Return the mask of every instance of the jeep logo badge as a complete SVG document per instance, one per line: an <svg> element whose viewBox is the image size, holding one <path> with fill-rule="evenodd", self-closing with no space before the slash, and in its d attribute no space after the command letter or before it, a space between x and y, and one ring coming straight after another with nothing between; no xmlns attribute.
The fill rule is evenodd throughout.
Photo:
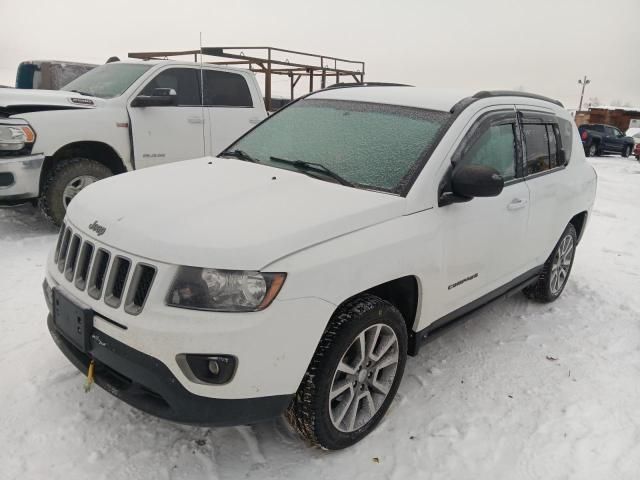
<svg viewBox="0 0 640 480"><path fill-rule="evenodd" d="M106 232L106 227L102 226L96 221L95 221L91 224L90 224L88 228L96 232L98 236L100 236Z"/></svg>

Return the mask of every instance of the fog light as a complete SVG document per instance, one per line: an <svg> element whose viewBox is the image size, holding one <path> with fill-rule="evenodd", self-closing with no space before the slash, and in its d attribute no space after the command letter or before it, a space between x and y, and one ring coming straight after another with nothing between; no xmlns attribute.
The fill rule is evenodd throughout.
<svg viewBox="0 0 640 480"><path fill-rule="evenodd" d="M231 355L217 354L180 354L175 358L178 364L188 378L192 381L209 384L225 384L232 380L237 367L237 358Z"/></svg>
<svg viewBox="0 0 640 480"><path fill-rule="evenodd" d="M208 368L209 368L210 373L214 375L214 376L218 376L220 372L220 367L217 361L218 360L209 360Z"/></svg>

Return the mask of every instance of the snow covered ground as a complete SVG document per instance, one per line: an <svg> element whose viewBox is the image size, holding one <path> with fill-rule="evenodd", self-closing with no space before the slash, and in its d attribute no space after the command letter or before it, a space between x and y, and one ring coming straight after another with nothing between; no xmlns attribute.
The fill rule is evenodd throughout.
<svg viewBox="0 0 640 480"><path fill-rule="evenodd" d="M432 341L417 358L410 359L396 401L378 429L360 444L342 452L330 453L306 447L281 420L260 426L216 429L186 427L161 421L131 408L98 388L85 395L81 376L54 346L45 326L46 309L41 290L44 262L56 233L31 206L0 210L0 479L239 479L378 479L600 479L640 479L640 164L633 159L609 157L589 159L600 175L597 202L568 285L560 299L552 305L533 304L520 295L496 302L469 317L463 324Z"/></svg>

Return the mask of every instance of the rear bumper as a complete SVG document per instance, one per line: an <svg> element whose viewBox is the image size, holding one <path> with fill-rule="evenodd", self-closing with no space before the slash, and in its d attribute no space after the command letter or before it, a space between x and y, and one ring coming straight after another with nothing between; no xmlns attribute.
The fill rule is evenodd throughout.
<svg viewBox="0 0 640 480"><path fill-rule="evenodd" d="M18 200L27 200L39 197L39 191L40 175L45 156L40 154L21 157L9 158L0 157L0 203L7 203Z"/></svg>
<svg viewBox="0 0 640 480"><path fill-rule="evenodd" d="M245 425L273 419L281 415L287 407L291 399L291 395L280 395L264 397L235 399L217 399L199 396L186 390L175 377L163 362L134 349L95 329L91 335L89 355L80 351L58 332L49 313L47 321L49 330L56 344L67 358L82 372L86 374L91 358L95 363L95 383L108 392L132 406L155 416L176 422L196 425L219 426Z"/></svg>

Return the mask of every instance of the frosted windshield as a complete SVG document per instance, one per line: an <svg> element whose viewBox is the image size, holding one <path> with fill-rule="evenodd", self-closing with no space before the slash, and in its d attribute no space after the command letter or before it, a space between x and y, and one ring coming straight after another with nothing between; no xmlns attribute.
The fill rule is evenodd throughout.
<svg viewBox="0 0 640 480"><path fill-rule="evenodd" d="M436 141L450 114L445 112L370 103L348 101L307 99L299 101L281 111L236 143L231 149L240 149L261 163L281 168L296 169L288 165L272 161L271 156L289 160L320 163L357 186L395 192L422 166L426 154Z"/></svg>

